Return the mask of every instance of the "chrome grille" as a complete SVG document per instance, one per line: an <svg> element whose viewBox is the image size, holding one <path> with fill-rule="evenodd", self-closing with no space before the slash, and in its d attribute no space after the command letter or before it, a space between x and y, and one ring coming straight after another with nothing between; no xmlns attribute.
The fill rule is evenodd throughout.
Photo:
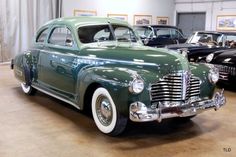
<svg viewBox="0 0 236 157"><path fill-rule="evenodd" d="M200 93L200 80L197 78L188 73L179 73L181 74L176 74L168 75L164 77L157 82L153 84L151 84L150 96L152 103L156 102L171 101L183 101L187 100L192 97L198 97Z"/></svg>
<svg viewBox="0 0 236 157"><path fill-rule="evenodd" d="M219 75L220 75L219 79L224 80L228 80L228 77L229 75L236 76L236 68L234 67L227 66L223 65L214 65L215 67L219 69Z"/></svg>

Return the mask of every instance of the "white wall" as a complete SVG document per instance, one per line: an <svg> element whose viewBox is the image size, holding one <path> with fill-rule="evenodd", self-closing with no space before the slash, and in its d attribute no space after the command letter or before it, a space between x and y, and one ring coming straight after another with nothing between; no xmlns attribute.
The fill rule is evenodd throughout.
<svg viewBox="0 0 236 157"><path fill-rule="evenodd" d="M107 17L107 14L128 14L128 21L132 26L133 22L133 15L136 14L152 15L152 23L156 25L156 16L165 16L169 17L169 25L173 25L174 20L173 15L174 17L174 10L175 6L174 4L174 0L63 0L62 7L62 16L73 16L73 11L74 9L85 10L93 10L97 11L97 16L103 16Z"/></svg>
<svg viewBox="0 0 236 157"><path fill-rule="evenodd" d="M185 13L190 12L206 12L206 22L205 29L215 31L216 29L216 20L218 15L236 15L236 0L175 0L175 16L176 18L177 13L181 13L181 12ZM175 19L174 24L176 24L176 19Z"/></svg>
<svg viewBox="0 0 236 157"><path fill-rule="evenodd" d="M55 14L56 10L55 6L56 0L23 0L19 1L13 0L1 0L0 9L0 62L4 62L9 61L16 55L28 49L32 43L32 39L37 29L48 20L55 18Z"/></svg>

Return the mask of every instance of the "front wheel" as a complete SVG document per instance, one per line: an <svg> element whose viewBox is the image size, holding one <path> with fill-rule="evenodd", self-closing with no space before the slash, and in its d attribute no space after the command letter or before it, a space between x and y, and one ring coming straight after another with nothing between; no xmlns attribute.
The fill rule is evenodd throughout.
<svg viewBox="0 0 236 157"><path fill-rule="evenodd" d="M114 103L112 98L109 93L105 88L100 87L95 90L95 91L92 98L92 107L91 105L93 118L94 120L96 125L101 132L108 135L115 136L123 132L126 126L127 122L127 118L120 114L115 104Z"/></svg>
<svg viewBox="0 0 236 157"><path fill-rule="evenodd" d="M36 90L36 88L35 90L32 86L25 84L27 83L21 83L21 87L23 92L28 95L32 95L35 94Z"/></svg>

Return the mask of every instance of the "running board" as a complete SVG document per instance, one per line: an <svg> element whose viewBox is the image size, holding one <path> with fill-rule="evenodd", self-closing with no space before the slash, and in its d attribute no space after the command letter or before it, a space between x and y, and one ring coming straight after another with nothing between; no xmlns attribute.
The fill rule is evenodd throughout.
<svg viewBox="0 0 236 157"><path fill-rule="evenodd" d="M80 108L81 107L77 106L78 105L66 99L60 97L56 95L42 89L36 86L32 85L31 86L41 92L53 97L67 103L71 105L80 110Z"/></svg>

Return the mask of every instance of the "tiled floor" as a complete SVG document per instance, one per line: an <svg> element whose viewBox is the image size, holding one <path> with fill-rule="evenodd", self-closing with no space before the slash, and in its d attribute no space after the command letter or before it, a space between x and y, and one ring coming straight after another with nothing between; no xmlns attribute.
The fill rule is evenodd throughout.
<svg viewBox="0 0 236 157"><path fill-rule="evenodd" d="M8 65L0 65L0 157L94 157L111 157L115 156L120 157L141 157L145 156L150 157L192 157L196 156L203 157L235 157L236 153L236 92L226 91L227 101L227 105L217 112L213 111L206 112L199 115L189 122L183 123L177 123L174 121L166 121L160 124L154 123L138 124L130 123L122 136L118 137L111 137L101 134L96 127L91 117L60 101L39 92L34 96L27 96L22 93L18 83Z"/></svg>

